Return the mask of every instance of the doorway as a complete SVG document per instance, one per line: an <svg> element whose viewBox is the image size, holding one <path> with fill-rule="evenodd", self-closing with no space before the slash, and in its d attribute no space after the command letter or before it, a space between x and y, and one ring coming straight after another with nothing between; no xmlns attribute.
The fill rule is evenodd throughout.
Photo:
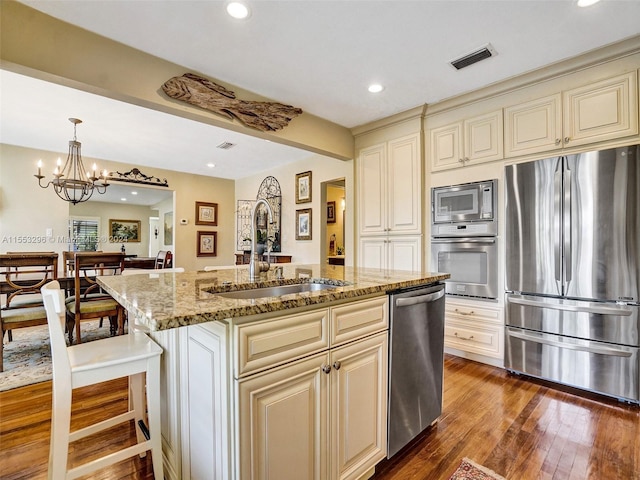
<svg viewBox="0 0 640 480"><path fill-rule="evenodd" d="M345 218L347 214L346 209L346 197L345 178L340 178L321 183L321 194L322 204L326 206L323 210L321 220L321 262L326 264L345 265Z"/></svg>

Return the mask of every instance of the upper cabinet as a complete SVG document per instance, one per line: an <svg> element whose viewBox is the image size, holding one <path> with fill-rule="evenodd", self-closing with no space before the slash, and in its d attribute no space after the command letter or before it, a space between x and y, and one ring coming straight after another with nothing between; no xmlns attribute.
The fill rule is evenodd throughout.
<svg viewBox="0 0 640 480"><path fill-rule="evenodd" d="M432 171L438 171L467 165L503 159L503 121L502 110L500 109L440 127L429 129L430 153Z"/></svg>
<svg viewBox="0 0 640 480"><path fill-rule="evenodd" d="M421 206L422 200L421 189L422 177L419 134L417 133L365 148L361 150L357 162L358 179L359 235L416 234L421 234Z"/></svg>
<svg viewBox="0 0 640 480"><path fill-rule="evenodd" d="M637 73L633 71L625 74L553 95L505 108L505 157L512 157L599 142L638 134L638 120Z"/></svg>

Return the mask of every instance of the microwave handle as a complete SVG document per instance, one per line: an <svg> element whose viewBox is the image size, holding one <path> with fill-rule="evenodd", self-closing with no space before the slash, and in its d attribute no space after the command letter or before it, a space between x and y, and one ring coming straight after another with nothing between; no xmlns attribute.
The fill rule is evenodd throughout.
<svg viewBox="0 0 640 480"><path fill-rule="evenodd" d="M489 237L484 238L480 237L469 238L468 236L463 238L442 238L432 239L431 242L433 244L442 244L465 243L493 244L495 244L496 240L495 238Z"/></svg>

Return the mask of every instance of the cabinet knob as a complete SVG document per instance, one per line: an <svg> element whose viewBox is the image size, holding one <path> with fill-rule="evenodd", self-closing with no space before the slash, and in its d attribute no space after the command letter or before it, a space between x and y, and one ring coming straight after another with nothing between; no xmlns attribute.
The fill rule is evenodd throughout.
<svg viewBox="0 0 640 480"><path fill-rule="evenodd" d="M339 370L341 366L341 362L340 361L336 361L333 363L333 367L335 370Z"/></svg>
<svg viewBox="0 0 640 480"><path fill-rule="evenodd" d="M567 143L569 143L570 139L570 137L564 137L564 141L565 145Z"/></svg>
<svg viewBox="0 0 640 480"><path fill-rule="evenodd" d="M467 157L465 157L464 160L464 162L469 162L469 158Z"/></svg>
<svg viewBox="0 0 640 480"><path fill-rule="evenodd" d="M555 144L558 145L560 145L561 141L561 139L557 138L555 140Z"/></svg>
<svg viewBox="0 0 640 480"><path fill-rule="evenodd" d="M331 365L326 365L326 364L321 367L323 372L326 374L329 374L331 371Z"/></svg>
<svg viewBox="0 0 640 480"><path fill-rule="evenodd" d="M465 159L461 158L457 161L460 161L458 162L464 164L464 160Z"/></svg>

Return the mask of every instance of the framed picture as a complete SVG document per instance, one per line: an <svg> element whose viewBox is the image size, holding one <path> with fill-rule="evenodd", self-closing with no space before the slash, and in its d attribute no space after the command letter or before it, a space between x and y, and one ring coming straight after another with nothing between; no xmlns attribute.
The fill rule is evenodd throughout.
<svg viewBox="0 0 640 480"><path fill-rule="evenodd" d="M111 241L115 243L126 242L141 242L141 221L137 220L129 220L109 219L109 229Z"/></svg>
<svg viewBox="0 0 640 480"><path fill-rule="evenodd" d="M218 222L218 203L196 202L196 207L195 224L198 225L217 226Z"/></svg>
<svg viewBox="0 0 640 480"><path fill-rule="evenodd" d="M202 257L217 256L217 232L213 232L197 231L197 256Z"/></svg>
<svg viewBox="0 0 640 480"><path fill-rule="evenodd" d="M312 174L311 170L303 173L296 174L295 199L296 204L312 202Z"/></svg>
<svg viewBox="0 0 640 480"><path fill-rule="evenodd" d="M169 246L173 245L173 212L166 212L164 215L164 228L163 243L165 246Z"/></svg>
<svg viewBox="0 0 640 480"><path fill-rule="evenodd" d="M296 210L296 230L295 234L296 240L312 240L312 209L306 209Z"/></svg>
<svg viewBox="0 0 640 480"><path fill-rule="evenodd" d="M327 202L327 223L336 223L335 206L335 201L331 201Z"/></svg>

